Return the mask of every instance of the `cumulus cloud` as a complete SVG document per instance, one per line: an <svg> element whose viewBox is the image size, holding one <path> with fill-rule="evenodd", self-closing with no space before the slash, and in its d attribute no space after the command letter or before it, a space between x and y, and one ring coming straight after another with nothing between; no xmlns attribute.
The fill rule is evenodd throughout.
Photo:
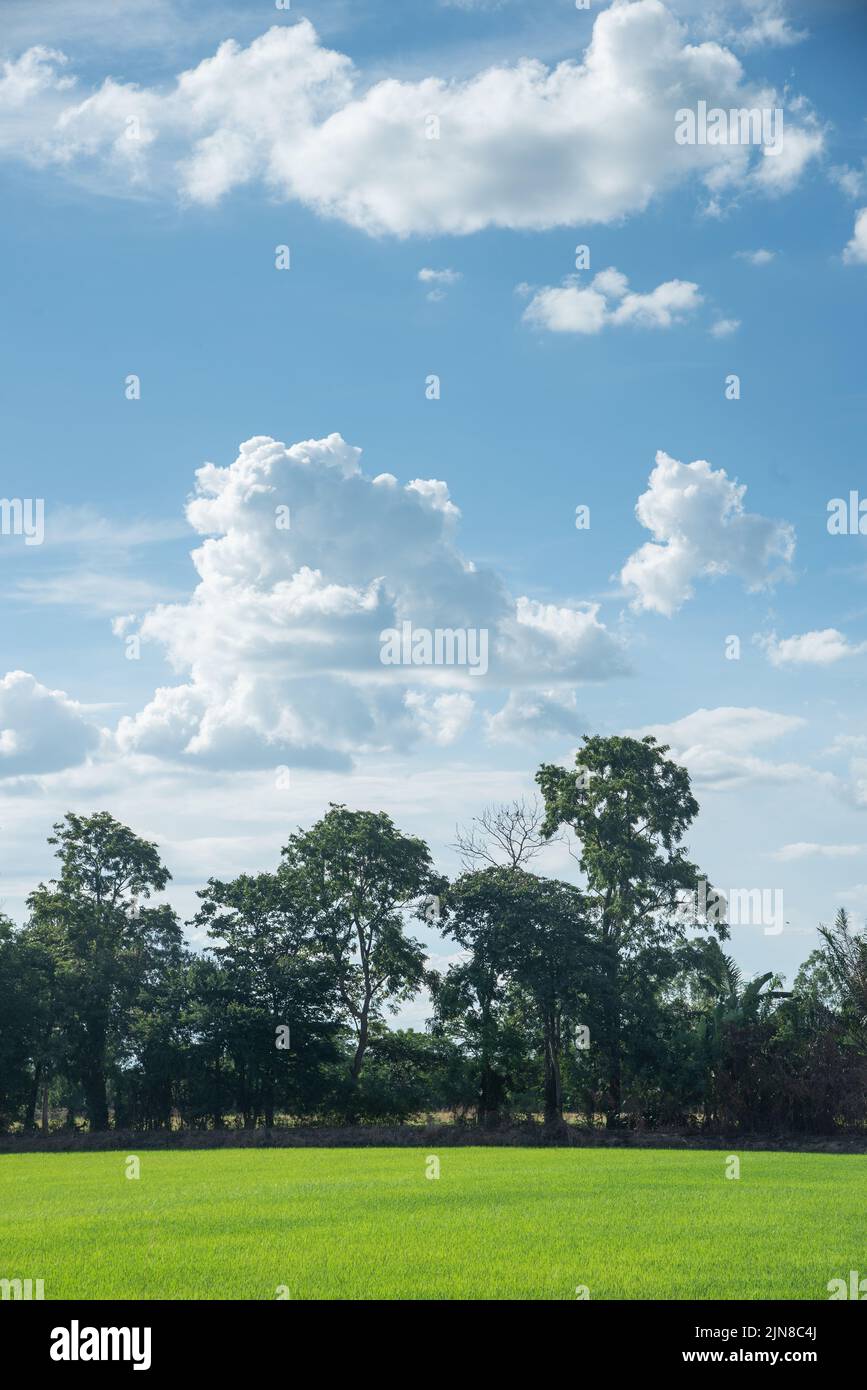
<svg viewBox="0 0 867 1390"><path fill-rule="evenodd" d="M627 673L630 669L624 649L599 618L600 604L588 602L569 606L542 603L521 595L517 600L513 611L501 624L502 669L511 671L511 682L521 680L533 683L546 676L561 681L596 681Z"/></svg>
<svg viewBox="0 0 867 1390"><path fill-rule="evenodd" d="M728 337L735 333L741 325L741 321L737 319L730 319L722 318L717 320L711 325L710 330L711 335L717 338L723 338Z"/></svg>
<svg viewBox="0 0 867 1390"><path fill-rule="evenodd" d="M795 545L794 530L789 524L744 511L743 499L747 486L729 479L724 469L715 469L703 459L685 465L659 450L647 491L641 495L635 509L638 520L654 537L628 558L620 573L621 582L632 596L633 607L670 616L694 594L694 585L700 578L727 575L738 577L751 590L762 589L788 572Z"/></svg>
<svg viewBox="0 0 867 1390"><path fill-rule="evenodd" d="M509 66L493 66L465 79L381 80L367 86L347 56L323 47L309 21L273 27L244 47L231 39L165 89L125 83L110 77L88 94L71 93L64 55L48 49L32 49L8 68L0 145L8 156L56 166L119 193L168 193L209 206L243 185L261 183L270 195L294 200L371 233L411 234L470 233L491 226L537 229L612 221L645 209L652 200L692 178L705 182L717 201L725 191L779 193L789 190L823 148L824 134L809 113L788 106L783 147L775 156L749 144L679 145L674 140L675 111L704 102L724 109L773 107L783 104L773 89L749 81L737 56L717 42L690 43L685 28L659 0L613 4L597 16L583 60L549 65L527 58Z"/></svg>
<svg viewBox="0 0 867 1390"><path fill-rule="evenodd" d="M764 649L769 660L774 666L793 665L830 665L844 658L862 653L867 649L867 643L853 644L837 629L829 628L821 630L814 630L779 640L774 633L758 637L757 642Z"/></svg>
<svg viewBox="0 0 867 1390"><path fill-rule="evenodd" d="M535 292L523 315L525 322L555 332L595 334L607 326L633 325L650 328L667 328L681 322L701 304L702 298L697 284L676 279L662 283L649 293L641 294L629 290L626 276L612 266L595 276L589 286L582 286L579 277L573 275L559 287L545 287Z"/></svg>
<svg viewBox="0 0 867 1390"><path fill-rule="evenodd" d="M471 696L464 692L453 692L433 697L425 692L410 690L405 695L405 705L412 711L423 738L439 746L448 746L461 736L468 729L474 710L474 702Z"/></svg>
<svg viewBox="0 0 867 1390"><path fill-rule="evenodd" d="M19 670L8 673L0 682L0 778L53 772L74 766L96 749L100 741L100 731L90 722L81 706L61 691L49 689L38 682L33 675Z"/></svg>
<svg viewBox="0 0 867 1390"><path fill-rule="evenodd" d="M843 251L843 260L848 264L867 264L867 206L857 211L853 235Z"/></svg>
<svg viewBox="0 0 867 1390"><path fill-rule="evenodd" d="M555 737L577 740L586 729L586 720L579 713L574 692L532 690L524 692L511 692L505 705L497 713L485 715L487 735L490 742L528 744Z"/></svg>
<svg viewBox="0 0 867 1390"><path fill-rule="evenodd" d="M702 708L672 723L645 726L636 732L637 736L652 734L661 742L670 746L673 758L686 766L697 785L720 790L731 790L753 782L789 782L817 775L809 768L792 762L774 763L760 756L755 750L804 728L805 719L754 707L718 707L712 709Z"/></svg>
<svg viewBox="0 0 867 1390"><path fill-rule="evenodd" d="M623 649L598 618L598 605L558 606L510 596L499 576L466 560L456 545L459 512L442 480L416 479L402 487L391 473L368 477L361 470L360 451L336 435L288 446L265 436L246 441L229 467L207 463L196 473L196 491L187 508L187 519L203 539L192 556L199 582L187 602L156 605L139 624L141 640L159 645L181 680L160 688L140 713L122 720L116 733L120 749L222 765L267 766L279 762L346 768L356 753L407 748L420 741L450 744L470 726L478 687L496 690L547 678L558 683L605 679L628 669ZM458 665L382 664L382 633L406 626L413 632L473 632L485 645L487 675Z"/></svg>

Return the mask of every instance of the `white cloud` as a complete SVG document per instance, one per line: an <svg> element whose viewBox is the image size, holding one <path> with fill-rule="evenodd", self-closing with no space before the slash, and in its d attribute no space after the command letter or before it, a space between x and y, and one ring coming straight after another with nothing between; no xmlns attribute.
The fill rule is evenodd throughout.
<svg viewBox="0 0 867 1390"><path fill-rule="evenodd" d="M629 669L623 648L599 619L600 604L587 602L576 606L545 604L521 595L516 602L513 621L511 616L502 623L502 650L512 674L512 683L521 678L532 683L544 677L561 681L596 681L627 673Z"/></svg>
<svg viewBox="0 0 867 1390"><path fill-rule="evenodd" d="M730 319L722 318L715 321L711 326L710 331L711 335L717 338L722 338L730 336L736 332L741 325L741 321L737 319Z"/></svg>
<svg viewBox="0 0 867 1390"><path fill-rule="evenodd" d="M187 519L204 540L192 557L200 581L188 601L152 607L138 626L142 641L159 644L181 681L159 689L144 709L119 723L120 749L229 766L348 766L358 753L408 749L420 740L445 745L467 729L479 686L495 689L546 679L559 683L604 679L627 670L624 650L598 618L598 605L558 606L510 596L499 576L464 559L455 542L460 514L442 480L415 480L401 487L390 473L371 479L360 470L359 451L336 435L288 447L265 436L247 440L229 468L208 464L198 470L196 494L187 506ZM473 676L466 667L382 665L380 633L406 622L414 629L469 629L487 635L489 674ZM277 523L289 507L289 530Z"/></svg>
<svg viewBox="0 0 867 1390"><path fill-rule="evenodd" d="M765 651L770 662L775 666L790 665L829 665L847 657L859 654L867 650L867 643L853 645L837 628L820 629L778 640L774 633L756 639Z"/></svg>
<svg viewBox="0 0 867 1390"><path fill-rule="evenodd" d="M594 334L606 327L633 324L640 327L667 328L681 322L702 303L698 285L688 281L673 280L662 283L649 293L641 294L629 291L627 278L613 266L595 276L589 287L582 287L576 275L559 287L546 287L536 291L522 316L531 325L555 332Z"/></svg>
<svg viewBox="0 0 867 1390"><path fill-rule="evenodd" d="M836 735L828 751L833 754L846 754L867 749L867 735L862 734L858 735Z"/></svg>
<svg viewBox="0 0 867 1390"><path fill-rule="evenodd" d="M651 200L693 178L705 182L717 200L723 191L785 193L823 148L824 136L813 120L788 108L782 152L770 157L750 145L678 145L674 139L675 112L700 101L727 109L780 105L775 91L748 81L737 57L718 43L690 44L684 28L659 0L616 3L597 16L584 58L550 67L535 59L487 69L465 80L383 80L366 87L347 56L323 47L309 21L273 27L244 47L231 39L164 90L109 79L81 99L71 99L63 55L39 48L24 55L5 77L6 108L16 113L0 125L0 146L8 156L56 166L114 193L172 193L207 206L251 182L371 233L470 233L485 227L539 228L608 222L645 209Z"/></svg>
<svg viewBox="0 0 867 1390"><path fill-rule="evenodd" d="M772 156L764 149L751 176L750 185L753 189L770 197L783 195L792 191L799 183L807 167L822 154L825 142L824 130L811 116L802 128L795 126L790 119L786 119L785 132L779 152ZM722 177L718 177L713 186L726 187Z"/></svg>
<svg viewBox="0 0 867 1390"><path fill-rule="evenodd" d="M579 713L574 693L561 693L556 690L532 690L525 692L511 692L504 706L494 714L485 716L488 740L494 743L517 743L525 746L556 737L576 741L587 728L586 719Z"/></svg>
<svg viewBox="0 0 867 1390"><path fill-rule="evenodd" d="M850 793L855 805L859 807L867 807L867 759L861 758L854 758L850 765L851 784Z"/></svg>
<svg viewBox="0 0 867 1390"><path fill-rule="evenodd" d="M796 763L773 763L759 756L755 750L803 728L805 719L754 707L718 707L711 709L703 708L669 724L648 725L636 731L637 736L652 734L661 742L670 746L673 758L686 766L697 785L720 790L732 790L751 783L785 783L819 776L809 768Z"/></svg>
<svg viewBox="0 0 867 1390"><path fill-rule="evenodd" d="M61 691L49 689L38 682L35 677L22 671L11 671L0 682L0 778L53 772L75 765L96 749L100 741L100 732L88 719L82 707Z"/></svg>
<svg viewBox="0 0 867 1390"><path fill-rule="evenodd" d="M777 252L762 248L750 251L739 251L735 253L736 257L744 260L756 267L764 266L771 263L776 257Z"/></svg>
<svg viewBox="0 0 867 1390"><path fill-rule="evenodd" d="M832 166L828 171L830 179L835 183L846 196L855 200L861 198L867 190L867 159L863 159L861 169L850 166Z"/></svg>
<svg viewBox="0 0 867 1390"><path fill-rule="evenodd" d="M785 862L794 861L810 857L836 858L853 857L867 852L867 846L860 844L825 845L813 842L795 842L783 846L772 855L775 859Z"/></svg>
<svg viewBox="0 0 867 1390"><path fill-rule="evenodd" d="M726 472L701 459L686 465L658 451L648 490L639 498L635 511L639 521L654 537L628 558L619 575L626 590L631 591L633 607L670 616L694 593L694 583L700 578L725 575L737 576L751 590L761 589L787 573L795 545L794 530L789 524L744 511L743 502L746 486L729 479Z"/></svg>
<svg viewBox="0 0 867 1390"><path fill-rule="evenodd" d="M750 13L750 21L744 28L730 31L730 39L741 47L747 49L765 46L791 46L805 40L808 32L793 28L785 12L785 6L781 0L743 0L745 7Z"/></svg>
<svg viewBox="0 0 867 1390"><path fill-rule="evenodd" d="M867 264L867 207L863 207L856 214L853 235L843 252L843 260L848 264Z"/></svg>
<svg viewBox="0 0 867 1390"><path fill-rule="evenodd" d="M433 697L421 691L409 690L405 696L405 704L412 712L424 739L439 746L448 746L465 733L472 719L475 701L466 692L454 692Z"/></svg>
<svg viewBox="0 0 867 1390"><path fill-rule="evenodd" d="M438 270L430 268L422 268L418 273L418 279L424 283L435 283L441 285L450 286L458 282L462 277L461 273L451 269L444 269Z"/></svg>
<svg viewBox="0 0 867 1390"><path fill-rule="evenodd" d="M434 269L425 267L418 272L418 281L432 286L426 296L429 301L436 302L445 298L445 291L457 283L462 279L462 273L451 269Z"/></svg>
<svg viewBox="0 0 867 1390"><path fill-rule="evenodd" d="M62 92L67 91L75 84L75 79L63 71L68 60L61 51L38 45L29 49L16 60L4 60L0 66L0 111L6 117L11 112L25 108L35 98L49 91Z"/></svg>

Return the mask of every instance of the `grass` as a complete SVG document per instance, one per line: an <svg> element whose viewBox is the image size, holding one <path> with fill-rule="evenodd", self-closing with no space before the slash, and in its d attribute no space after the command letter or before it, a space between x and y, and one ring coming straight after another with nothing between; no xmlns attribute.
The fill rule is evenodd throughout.
<svg viewBox="0 0 867 1390"><path fill-rule="evenodd" d="M43 1278L46 1298L274 1299L281 1285L292 1299L575 1299L577 1285L587 1286L593 1299L827 1299L827 1281L859 1268L867 1276L867 1156L757 1152L741 1153L740 1180L726 1179L726 1153L707 1151L465 1148L441 1150L439 1180L425 1178L428 1156L423 1149L305 1149L142 1152L140 1179L126 1179L126 1153L0 1155L0 1278Z"/></svg>

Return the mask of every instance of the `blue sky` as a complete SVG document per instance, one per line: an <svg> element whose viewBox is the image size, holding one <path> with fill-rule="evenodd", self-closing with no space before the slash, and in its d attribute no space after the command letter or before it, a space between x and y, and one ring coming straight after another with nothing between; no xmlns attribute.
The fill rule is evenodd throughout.
<svg viewBox="0 0 867 1390"><path fill-rule="evenodd" d="M792 973L838 905L867 909L867 733L863 728L867 579L864 537L828 535L827 502L866 487L862 331L867 273L863 8L853 5L625 3L579 11L571 3L237 6L7 5L0 73L0 155L4 192L0 400L4 430L3 496L45 499L45 543L0 535L3 653L0 692L0 898L18 919L28 887L51 870L45 835L64 809L109 809L161 844L184 915L206 876L269 866L289 833L335 801L386 808L451 870L454 823L528 790L541 760L571 761L581 732L658 731L690 769L702 809L690 846L718 886L783 888L787 927L777 936L754 924L734 929L732 950L745 967ZM381 666L378 631L406 617L421 625L489 630L494 657L489 675ZM784 150L678 148L673 111L702 99L717 106L780 106L786 122ZM292 506L292 531L279 537L267 520L276 502ZM571 874L569 856L554 846L542 866ZM440 114L441 139L424 143L423 119ZM125 638L138 633L141 659L125 659ZM290 246L291 270L274 268L278 245ZM576 505L590 506L590 529L575 529ZM590 268L576 272L575 246L589 246ZM125 398L128 375L140 377L141 399ZM729 374L740 377L740 399L725 399ZM425 398L428 375L440 377L440 399ZM740 659L725 659L728 636L740 638Z"/></svg>

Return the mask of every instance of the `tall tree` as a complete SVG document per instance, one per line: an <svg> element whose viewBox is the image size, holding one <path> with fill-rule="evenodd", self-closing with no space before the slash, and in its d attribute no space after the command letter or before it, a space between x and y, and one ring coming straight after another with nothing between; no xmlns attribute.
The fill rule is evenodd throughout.
<svg viewBox="0 0 867 1390"><path fill-rule="evenodd" d="M333 1034L336 993L332 964L314 939L303 896L291 892L292 875L262 874L243 875L230 882L211 879L199 895L203 903L194 920L217 944L209 949L220 962L228 990L227 1005L236 1074L241 1084L242 1111L248 1128L260 1114L272 1126L278 1100L286 1098L300 1058L315 1058L319 1043Z"/></svg>
<svg viewBox="0 0 867 1390"><path fill-rule="evenodd" d="M168 906L144 907L141 901L164 889L171 876L162 864L155 844L141 839L105 811L86 816L68 813L48 842L55 846L61 867L59 877L39 886L28 898L31 935L52 958L65 1000L65 1026L69 1068L83 1085L91 1129L104 1131L108 1126L107 1083L110 1054L126 1033L130 1011L142 982L157 968L160 956L179 950L182 937L175 915Z"/></svg>
<svg viewBox="0 0 867 1390"><path fill-rule="evenodd" d="M542 1059L545 1124L551 1126L563 1122L561 1063L568 1024L578 1025L585 1001L592 990L592 958L581 892L572 885L543 878L512 864L464 874L449 888L445 931L462 946L467 958L453 965L433 993L441 1020L465 1011L461 1024L478 1057L480 1071L479 1114L483 1123L495 1123L503 1099L504 1085L502 1058L515 992L522 994L529 1007L532 1044Z"/></svg>
<svg viewBox="0 0 867 1390"><path fill-rule="evenodd" d="M414 995L424 980L425 947L405 932L404 913L419 910L422 898L442 887L433 872L429 849L422 840L402 834L385 813L351 810L333 802L327 814L309 830L296 832L285 847L279 874L284 892L306 910L316 944L330 962L340 1006L354 1033L354 1048L349 1073L352 1090L357 1087L370 1041L372 1024L381 1018L383 1009L396 1010L400 1002Z"/></svg>
<svg viewBox="0 0 867 1390"><path fill-rule="evenodd" d="M682 893L698 887L699 872L680 843L698 811L687 771L666 757L669 748L648 735L644 738L585 736L573 771L554 765L543 765L535 776L547 806L543 834L551 837L562 827L570 827L579 844L578 857L602 950L604 971L601 989L602 1038L607 1084L605 1107L607 1124L616 1126L621 1112L625 966L642 947L683 940L686 926L681 908ZM725 923L718 923L718 933L726 934Z"/></svg>
<svg viewBox="0 0 867 1390"><path fill-rule="evenodd" d="M505 940L501 927L502 891L498 893L490 878L506 871L491 869L462 874L448 890L443 932L460 946L462 958L452 963L444 975L431 971L430 984L434 1011L433 1032L453 1038L473 1062L476 1074L476 1110L479 1123L490 1129L498 1125L510 1082L511 1059L522 1040L509 1020L508 985L505 970Z"/></svg>
<svg viewBox="0 0 867 1390"><path fill-rule="evenodd" d="M21 1118L28 1129L35 1125L39 1096L43 1098L43 1120L47 1128L47 1100L57 1046L57 1016L51 963L25 928L18 931L8 919L0 914L0 1124Z"/></svg>

